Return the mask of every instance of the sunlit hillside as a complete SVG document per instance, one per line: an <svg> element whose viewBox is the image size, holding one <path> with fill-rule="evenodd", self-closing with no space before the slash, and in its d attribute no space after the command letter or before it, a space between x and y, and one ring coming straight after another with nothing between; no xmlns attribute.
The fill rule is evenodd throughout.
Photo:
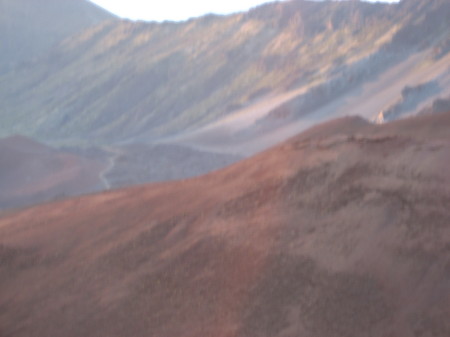
<svg viewBox="0 0 450 337"><path fill-rule="evenodd" d="M297 90L307 93L297 110L301 113L307 113L359 86L420 51L428 51L431 64L447 54L450 45L448 34L450 4L444 0L406 0L398 4L369 3L356 1L318 2L296 0L264 5L245 13L226 16L208 16L179 23L149 23L114 20L101 23L66 39L47 55L0 77L0 134L21 133L49 140L63 140L84 141L88 136L91 141L101 143L133 139L137 137L150 140L197 128L271 95Z"/></svg>

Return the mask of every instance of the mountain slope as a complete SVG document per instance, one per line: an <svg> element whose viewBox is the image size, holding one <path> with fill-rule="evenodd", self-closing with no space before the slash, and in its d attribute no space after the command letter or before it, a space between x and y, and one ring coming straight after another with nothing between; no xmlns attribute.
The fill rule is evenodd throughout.
<svg viewBox="0 0 450 337"><path fill-rule="evenodd" d="M152 23L116 21L96 26L66 40L56 51L30 66L0 78L0 97L3 103L0 113L0 134L19 133L54 140L82 141L87 137L101 143L136 139L150 141L200 127L246 107L288 92L294 108L288 109L296 120L349 93L352 98L364 84L370 84L393 67L408 62L405 67L409 70L426 66L421 72L392 88L392 93L379 99L382 107L398 97L405 85L418 85L426 73L431 81L438 79L439 90L446 90L450 75L446 67L434 68L435 63L447 56L450 5L444 0L406 0L398 4L377 4L354 1L324 2L295 0L264 5L247 12L228 16L208 16L179 23ZM372 118L379 113L377 105L360 112ZM269 126L289 123L283 120L278 122L268 121ZM422 56L409 61L419 50ZM392 81L386 80L378 85L384 87ZM274 108L287 102L280 99Z"/></svg>
<svg viewBox="0 0 450 337"><path fill-rule="evenodd" d="M94 159L54 149L21 136L14 136L4 139L0 139L0 209L25 206L58 198L72 196L97 191L102 187L99 175L105 164L99 158Z"/></svg>
<svg viewBox="0 0 450 337"><path fill-rule="evenodd" d="M191 180L131 188L50 204L3 216L0 220L0 330L2 335L27 336L153 336L292 336L317 337L414 336L449 336L450 278L450 217L449 204L450 112L400 121L376 127L358 118L345 118L320 125L266 152L215 173Z"/></svg>
<svg viewBox="0 0 450 337"><path fill-rule="evenodd" d="M114 18L114 16L85 0L41 0L37 2L33 0L0 0L0 43L2 47L2 52L0 56L0 73L10 68L16 68L20 66L22 62L30 61L39 57L61 40L108 19Z"/></svg>
<svg viewBox="0 0 450 337"><path fill-rule="evenodd" d="M71 148L55 149L22 136L12 136L0 140L0 210L5 209L23 207L68 197L97 192L101 190L152 182L183 179L207 173L237 162L241 157L192 150L181 146L167 145L155 145L135 144L111 148Z"/></svg>

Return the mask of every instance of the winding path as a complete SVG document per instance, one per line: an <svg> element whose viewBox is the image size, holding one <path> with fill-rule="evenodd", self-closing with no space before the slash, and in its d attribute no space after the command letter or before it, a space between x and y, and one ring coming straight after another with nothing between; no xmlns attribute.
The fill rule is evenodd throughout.
<svg viewBox="0 0 450 337"><path fill-rule="evenodd" d="M110 155L108 158L108 164L105 169L104 169L100 172L99 177L105 189L107 190L111 189L111 185L106 176L114 167L117 159L122 153L122 151L117 148L107 147L102 149L110 153Z"/></svg>

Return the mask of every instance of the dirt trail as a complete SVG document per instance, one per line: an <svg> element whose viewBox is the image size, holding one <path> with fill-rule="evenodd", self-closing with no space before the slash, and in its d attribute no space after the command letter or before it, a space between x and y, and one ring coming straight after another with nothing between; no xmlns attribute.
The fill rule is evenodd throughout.
<svg viewBox="0 0 450 337"><path fill-rule="evenodd" d="M105 169L100 172L99 177L105 189L107 190L111 189L111 185L106 176L115 167L115 163L117 159L122 153L122 151L117 148L110 147L106 147L102 149L112 154L108 157L108 164L105 168Z"/></svg>

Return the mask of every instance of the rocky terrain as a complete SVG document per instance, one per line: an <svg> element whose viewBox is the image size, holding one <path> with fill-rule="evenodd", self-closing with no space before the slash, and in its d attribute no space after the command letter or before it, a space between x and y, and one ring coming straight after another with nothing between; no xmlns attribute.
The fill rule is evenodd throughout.
<svg viewBox="0 0 450 337"><path fill-rule="evenodd" d="M119 19L83 0L0 0L0 41L3 47L0 61L0 195L0 336L180 337L411 337L450 336L450 99L450 3L446 0L404 0L396 5L355 1L314 1L294 0L271 3L228 16L209 15L182 22L135 22Z"/></svg>
<svg viewBox="0 0 450 337"><path fill-rule="evenodd" d="M19 212L3 213L0 219L0 336L121 336L179 336L356 337L375 336L418 337L450 335L450 209L450 113L425 115L377 126L356 117L346 117L317 126L269 150L219 171L194 179L122 189L35 207Z"/></svg>
<svg viewBox="0 0 450 337"><path fill-rule="evenodd" d="M402 89L407 86L413 87L435 80L436 89L433 95L425 97L415 105L420 110L437 98L450 95L450 81L448 43L450 5L447 0L404 0L397 4L370 3L357 1L314 1L292 0L262 5L247 12L224 16L211 15L182 22L134 22L123 20L107 20L75 33L40 57L0 77L0 135L25 134L58 144L75 144L91 142L108 146L117 141L152 141L197 129L252 106L283 95L272 110L284 106L289 119L265 122L264 132L276 132L293 121L302 123L306 118L317 122L347 114L358 114L370 119L401 98ZM281 136L265 144L266 148L282 140ZM66 3L83 5L81 0L71 0ZM289 135L295 134L305 128L298 128ZM16 34L9 31L12 40ZM374 100L366 105L368 97Z"/></svg>
<svg viewBox="0 0 450 337"><path fill-rule="evenodd" d="M99 182L87 188L55 193L41 189L49 184L28 185L27 190L40 190L31 200L40 203L56 196L77 195L102 186L106 189L155 181L187 178L214 170L269 148L319 123L335 118L350 115L381 123L425 112L448 111L445 103L450 95L450 3L446 0L405 0L395 4L354 1L314 1L296 0L268 3L245 12L222 16L210 15L181 22L136 22L120 19L84 0L41 0L38 5L32 0L0 1L0 41L5 48L0 58L0 138L20 134L72 154L100 162L103 167L100 172L96 168L88 176L98 175ZM2 205L22 205L12 193L4 192Z"/></svg>
<svg viewBox="0 0 450 337"><path fill-rule="evenodd" d="M396 102L387 108L381 111L375 120L378 123L382 123L398 119L401 115L406 114L409 112L417 112L417 106L420 102L428 97L433 96L439 91L439 87L436 82L432 81L432 82L423 83L414 87L407 86L403 88L401 94L401 98ZM448 110L444 110L441 112L450 111Z"/></svg>
<svg viewBox="0 0 450 337"><path fill-rule="evenodd" d="M433 103L431 107L428 107L420 111L420 114L433 113L442 113L448 111L450 111L450 95L449 97L436 99Z"/></svg>

